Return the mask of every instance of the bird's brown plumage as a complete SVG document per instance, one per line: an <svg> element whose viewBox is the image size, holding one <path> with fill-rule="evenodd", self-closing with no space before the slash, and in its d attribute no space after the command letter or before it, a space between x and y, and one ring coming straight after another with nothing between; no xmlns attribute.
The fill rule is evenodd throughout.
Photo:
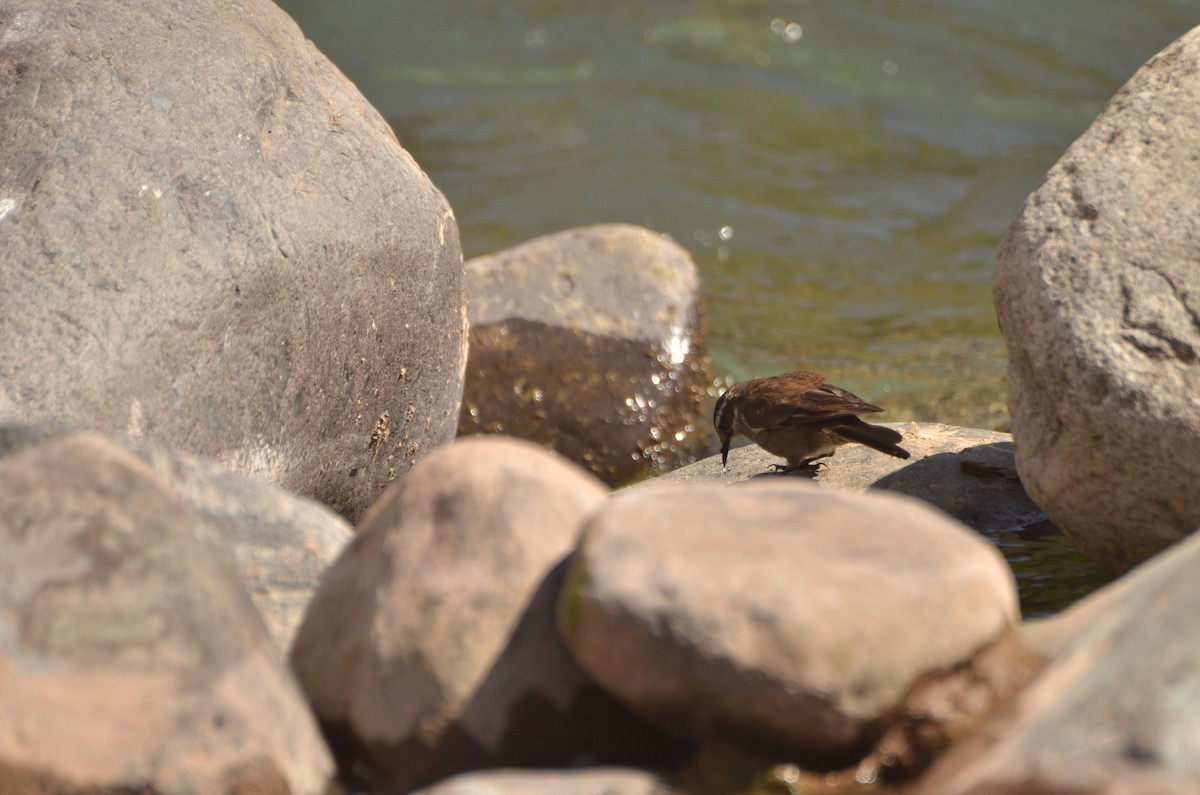
<svg viewBox="0 0 1200 795"><path fill-rule="evenodd" d="M832 455L838 446L853 442L861 443L886 454L908 459L909 453L897 445L903 438L897 431L864 422L856 415L884 410L841 388L825 383L822 373L799 371L741 382L731 387L718 399L714 412L714 423L722 444L722 464L726 463L730 441L735 434L743 434L767 451L786 459L788 465L778 467L785 471L816 472L816 460Z"/></svg>

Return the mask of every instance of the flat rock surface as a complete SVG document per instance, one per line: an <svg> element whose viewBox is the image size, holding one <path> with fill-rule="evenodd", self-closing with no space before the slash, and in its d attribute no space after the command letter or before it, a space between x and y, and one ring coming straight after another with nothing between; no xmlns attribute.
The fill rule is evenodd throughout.
<svg viewBox="0 0 1200 795"><path fill-rule="evenodd" d="M1195 495L1200 476L1200 279L1195 255L1200 246L1200 161L1200 28L1182 37L1144 65L1054 166L1017 215L998 252L994 288L998 321L1009 351L1008 399L1019 473L1031 497L1087 555L1114 573L1121 573L1200 527L1200 502Z"/></svg>
<svg viewBox="0 0 1200 795"><path fill-rule="evenodd" d="M719 455L712 456L657 478L640 483L630 488L647 489L680 482L755 483L801 481L839 490L862 491L870 488L886 490L919 498L983 533L1018 531L1046 520L1045 514L1026 496L1016 472L1011 436L1004 433L932 423L879 423L903 433L901 445L913 455L908 461L887 456L855 443L840 448L832 458L827 459L818 476L810 479L798 474L777 474L771 466L783 460L752 444L730 450L728 466L723 469Z"/></svg>

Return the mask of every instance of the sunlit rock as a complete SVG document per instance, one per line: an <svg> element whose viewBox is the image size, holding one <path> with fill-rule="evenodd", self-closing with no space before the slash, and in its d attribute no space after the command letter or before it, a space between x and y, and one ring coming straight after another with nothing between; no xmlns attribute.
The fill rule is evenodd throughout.
<svg viewBox="0 0 1200 795"><path fill-rule="evenodd" d="M1007 233L997 256L994 287L997 316L1009 351L1008 397L1018 470L1029 494L1087 555L1114 573L1123 572L1200 527L1200 291L1200 160L1200 29L1195 29L1154 57L1117 93L1103 113L1067 151L1026 202Z"/></svg>
<svg viewBox="0 0 1200 795"><path fill-rule="evenodd" d="M559 609L559 629L586 673L641 715L667 730L696 741L715 739L828 764L851 760L868 749L917 682L940 677L1011 634L1017 611L1012 575L997 551L963 526L915 500L890 495L838 493L795 480L725 489L686 484L618 492L588 524L570 569ZM1004 693L1004 682L993 682L996 695ZM973 708L986 710L987 698Z"/></svg>
<svg viewBox="0 0 1200 795"><path fill-rule="evenodd" d="M569 770L491 770L458 775L419 791L413 795L671 795L677 791L654 774L642 770L600 767Z"/></svg>
<svg viewBox="0 0 1200 795"><path fill-rule="evenodd" d="M326 792L334 766L306 703L287 669L280 662L219 538L141 459L105 438L89 433L53 440L0 461L0 790L17 793L151 792L163 795L220 795L233 792L318 794Z"/></svg>
<svg viewBox="0 0 1200 795"><path fill-rule="evenodd" d="M0 8L0 61L8 66L0 98L0 421L65 420L75 425L216 459L324 502L353 520L423 453L455 436L465 357L465 307L458 230L448 204L366 100L270 0L170 3L13 1Z"/></svg>
<svg viewBox="0 0 1200 795"><path fill-rule="evenodd" d="M278 658L284 660L308 603L324 573L354 535L346 520L316 502L284 491L274 485L242 475L216 463L148 445L125 443L125 447L140 458L219 540L222 547L231 554L236 571L266 627ZM0 459L73 432L65 426L46 423L34 425L0 425Z"/></svg>
<svg viewBox="0 0 1200 795"><path fill-rule="evenodd" d="M583 520L605 501L607 489L591 475L530 442L499 437L477 437L456 442L429 455L378 502L359 528L359 535L329 572L312 602L292 651L292 665L346 767L355 759L371 771L374 792L402 792L451 774L483 767L568 765L578 760L648 761L661 759L664 739L585 678L565 649L555 629L554 612L567 554L574 548Z"/></svg>

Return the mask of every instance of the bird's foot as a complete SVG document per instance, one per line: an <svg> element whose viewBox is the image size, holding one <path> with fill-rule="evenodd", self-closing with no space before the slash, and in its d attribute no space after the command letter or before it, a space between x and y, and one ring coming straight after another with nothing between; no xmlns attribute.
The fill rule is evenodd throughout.
<svg viewBox="0 0 1200 795"><path fill-rule="evenodd" d="M798 473L807 477L815 478L825 464L822 462L805 461L798 464L775 464L771 465L776 473L787 475L788 474Z"/></svg>

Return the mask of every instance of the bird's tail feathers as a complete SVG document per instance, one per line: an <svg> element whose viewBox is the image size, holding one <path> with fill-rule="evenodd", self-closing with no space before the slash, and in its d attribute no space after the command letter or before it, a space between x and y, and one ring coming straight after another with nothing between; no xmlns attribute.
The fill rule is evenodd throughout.
<svg viewBox="0 0 1200 795"><path fill-rule="evenodd" d="M836 432L850 441L860 443L878 451L902 459L909 459L910 453L897 445L904 438L899 432L887 427L867 423L853 417L856 422L851 422L837 426Z"/></svg>

